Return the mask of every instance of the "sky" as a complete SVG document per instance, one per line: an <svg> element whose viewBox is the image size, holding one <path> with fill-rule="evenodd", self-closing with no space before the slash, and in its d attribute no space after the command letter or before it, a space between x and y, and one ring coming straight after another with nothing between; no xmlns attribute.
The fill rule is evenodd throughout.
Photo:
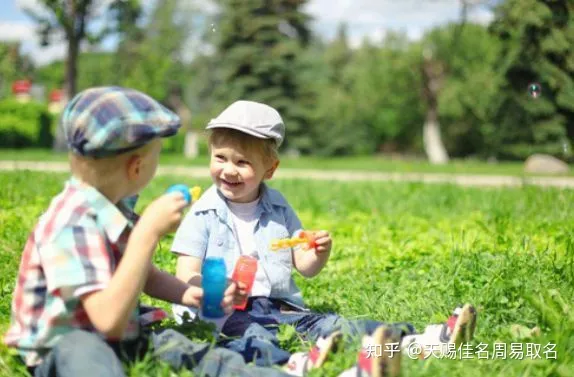
<svg viewBox="0 0 574 377"><path fill-rule="evenodd" d="M339 22L347 22L351 45L358 46L365 36L376 42L381 40L388 29L406 32L410 38L415 40L421 37L425 31L435 26L459 19L461 7L460 0L309 0L305 9L314 19L312 26L313 31L328 40L334 37ZM65 45L62 41L47 47L41 47L36 36L34 22L22 9L26 7L38 10L38 0L0 0L0 40L21 41L24 52L28 53L38 66L65 57ZM469 16L470 21L488 24L492 19L492 13L487 7L473 6ZM213 9L206 0L179 0L194 3L208 11ZM113 47L115 40L107 40L103 49ZM142 0L147 7L151 7L154 0ZM97 0L103 3L122 0Z"/></svg>

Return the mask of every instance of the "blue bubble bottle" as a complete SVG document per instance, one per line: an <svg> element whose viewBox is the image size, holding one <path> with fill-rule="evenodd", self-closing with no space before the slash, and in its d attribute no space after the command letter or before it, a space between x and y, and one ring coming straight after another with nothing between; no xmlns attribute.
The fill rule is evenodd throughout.
<svg viewBox="0 0 574 377"><path fill-rule="evenodd" d="M189 204L191 202L192 198L191 199L190 189L184 184L177 184L170 186L166 191L166 193L177 192L181 192L184 197L185 201Z"/></svg>
<svg viewBox="0 0 574 377"><path fill-rule="evenodd" d="M205 259L202 268L202 287L204 292L202 304L202 315L207 318L222 318L225 314L221 306L227 284L226 267L223 258L209 257Z"/></svg>

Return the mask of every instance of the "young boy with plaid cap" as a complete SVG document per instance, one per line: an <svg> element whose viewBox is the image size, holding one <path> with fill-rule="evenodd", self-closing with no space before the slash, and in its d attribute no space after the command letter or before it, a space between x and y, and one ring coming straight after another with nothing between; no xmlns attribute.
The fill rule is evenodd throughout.
<svg viewBox="0 0 574 377"><path fill-rule="evenodd" d="M38 377L67 376L125 376L121 361L134 361L153 349L153 355L175 367L193 369L198 375L221 376L285 376L281 371L246 366L241 356L225 349L213 349L207 344L196 344L171 329L144 333L138 320L139 297L142 291L153 297L175 303L197 307L202 299L202 288L185 283L153 266L151 259L160 238L177 227L187 204L181 193L166 194L151 202L139 218L133 211L133 197L149 183L156 171L162 138L174 135L180 126L179 117L148 96L135 90L117 87L102 87L84 90L69 102L63 114L61 122L70 150L69 158L72 176L41 217L28 239L23 252L13 299L11 325L5 336L6 345L16 348L31 374ZM229 312L236 287L231 283L221 305Z"/></svg>
<svg viewBox="0 0 574 377"><path fill-rule="evenodd" d="M236 101L208 124L207 129L211 131L209 142L211 155L210 170L213 184L191 208L176 233L171 250L178 255L176 276L187 283L199 279L203 260L207 257L223 257L230 272L241 255L250 255L258 258L258 269L245 311L236 311L222 321L222 333L230 337L238 337L227 342L226 347L242 354L247 362L253 361L258 365L283 365L290 374L302 376L309 370L320 366L342 335L363 336L361 349L356 366L345 372L345 376L363 376L378 377L397 374L400 368L400 356L392 353L393 346L413 349L456 346L472 337L476 314L472 305L457 308L446 323L428 326L424 334L415 334L413 326L407 323L386 324L370 320L348 320L335 314L312 313L306 308L301 293L291 276L294 269L306 277L313 277L321 271L329 259L332 243L330 234L324 230L314 232L315 244L314 251L288 247L272 252L270 246L274 240L298 236L303 230L300 220L281 193L267 186L264 181L272 178L279 164L278 149L284 139L285 127L280 114L270 106L252 101ZM308 352L291 354L279 347L277 336L279 323L292 325L316 345ZM182 317L185 312L194 313L181 306L174 306L174 312ZM387 350L374 355L369 349ZM240 293L245 296L245 286L240 284Z"/></svg>

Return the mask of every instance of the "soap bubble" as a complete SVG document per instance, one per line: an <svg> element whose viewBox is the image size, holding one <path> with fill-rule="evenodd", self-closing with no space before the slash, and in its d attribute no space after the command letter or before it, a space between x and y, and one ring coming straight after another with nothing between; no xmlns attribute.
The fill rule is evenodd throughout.
<svg viewBox="0 0 574 377"><path fill-rule="evenodd" d="M530 83L528 86L528 91L529 95L533 98L537 98L540 97L542 90L540 84L536 83Z"/></svg>

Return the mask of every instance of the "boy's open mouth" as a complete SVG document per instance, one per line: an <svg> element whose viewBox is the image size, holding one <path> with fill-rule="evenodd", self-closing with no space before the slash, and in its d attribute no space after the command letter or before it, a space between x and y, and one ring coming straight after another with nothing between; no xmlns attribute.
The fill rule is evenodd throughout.
<svg viewBox="0 0 574 377"><path fill-rule="evenodd" d="M242 184L242 182L231 182L224 179L221 179L221 182L227 185L232 187L236 187Z"/></svg>

